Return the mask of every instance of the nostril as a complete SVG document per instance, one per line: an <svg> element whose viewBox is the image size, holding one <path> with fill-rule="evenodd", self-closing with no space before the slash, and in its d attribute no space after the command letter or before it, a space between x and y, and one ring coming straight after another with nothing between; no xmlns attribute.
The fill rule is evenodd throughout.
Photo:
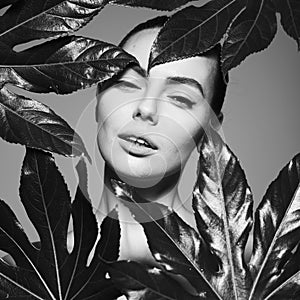
<svg viewBox="0 0 300 300"><path fill-rule="evenodd" d="M152 123L156 124L158 120L157 111L157 104L155 99L147 99L138 103L138 105L136 108L136 109L133 114L133 119L140 119L146 121L148 120L149 121Z"/></svg>

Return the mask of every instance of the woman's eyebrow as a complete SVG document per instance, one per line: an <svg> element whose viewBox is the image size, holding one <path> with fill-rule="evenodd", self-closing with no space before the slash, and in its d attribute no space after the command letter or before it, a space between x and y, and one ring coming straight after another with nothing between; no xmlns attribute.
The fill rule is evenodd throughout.
<svg viewBox="0 0 300 300"><path fill-rule="evenodd" d="M175 83L185 84L189 85L199 90L199 91L205 99L205 96L203 88L201 84L196 80L192 78L179 76L172 76L167 78L167 81L172 84L172 83L177 82Z"/></svg>

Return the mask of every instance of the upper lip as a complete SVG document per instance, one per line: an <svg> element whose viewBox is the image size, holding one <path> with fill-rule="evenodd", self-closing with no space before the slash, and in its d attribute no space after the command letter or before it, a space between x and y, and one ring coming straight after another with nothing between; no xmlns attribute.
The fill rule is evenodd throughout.
<svg viewBox="0 0 300 300"><path fill-rule="evenodd" d="M131 141L130 138L141 139L148 143L149 144L151 148L155 149L155 150L159 148L156 145L150 138L143 135L133 134L120 134L119 137L125 140L130 141Z"/></svg>

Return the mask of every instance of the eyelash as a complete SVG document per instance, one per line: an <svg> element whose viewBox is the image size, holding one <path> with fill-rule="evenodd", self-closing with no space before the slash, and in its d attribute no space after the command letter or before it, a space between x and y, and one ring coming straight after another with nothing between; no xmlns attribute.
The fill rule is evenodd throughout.
<svg viewBox="0 0 300 300"><path fill-rule="evenodd" d="M176 95L174 96L168 96L170 99L175 101L176 103L174 104L180 107L184 106L190 108L191 108L193 104L194 103L187 98L182 96L178 96ZM136 84L129 81L120 79L116 82L118 87L120 88L127 89L136 89L140 90L142 88L137 85Z"/></svg>
<svg viewBox="0 0 300 300"><path fill-rule="evenodd" d="M117 82L117 86L121 88L138 89L142 89L139 86L129 81L123 80L118 80Z"/></svg>
<svg viewBox="0 0 300 300"><path fill-rule="evenodd" d="M169 96L170 99L174 100L179 103L180 103L180 106L184 105L188 107L189 108L191 108L193 104L194 103L187 98L182 96Z"/></svg>

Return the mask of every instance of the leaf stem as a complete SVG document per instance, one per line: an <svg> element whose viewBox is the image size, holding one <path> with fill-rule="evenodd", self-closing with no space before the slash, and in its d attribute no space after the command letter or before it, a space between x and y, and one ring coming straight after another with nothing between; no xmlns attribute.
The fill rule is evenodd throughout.
<svg viewBox="0 0 300 300"><path fill-rule="evenodd" d="M44 280L42 276L37 269L31 260L23 250L7 232L1 228L0 229L6 235L20 250L28 261L39 278L52 299L55 300L57 299L55 297L49 288L47 284ZM1 273L0 274L1 276L5 276ZM15 284L19 286L19 284L15 283Z"/></svg>
<svg viewBox="0 0 300 300"><path fill-rule="evenodd" d="M223 211L222 215L224 227L226 245L228 253L227 258L228 256L229 263L231 270L231 277L235 299L238 299L237 286L236 287L235 276L235 272L233 260L233 254L231 248L231 241L229 233L229 229L227 213L225 202L225 197L223 191L222 184L222 180L220 176L221 170L219 163L219 161L217 158L217 154L215 150L214 153L216 164L217 169L218 183L220 191L220 196L221 194L222 199L220 199L222 204L222 211ZM211 138L211 141L213 149L215 149L215 147L212 141L213 138Z"/></svg>
<svg viewBox="0 0 300 300"><path fill-rule="evenodd" d="M50 221L47 212L47 207L45 204L45 200L42 188L41 189L42 204L44 208L47 225L48 231L49 229L49 234L51 242L51 244L53 252L53 256L55 268L56 275L57 281L57 286L60 300L63 300L62 295L60 277L58 263L57 259L56 250L54 242L53 234L52 233ZM37 176L39 181L39 185L41 188L42 184L41 179L39 175L39 167L37 162L37 158L35 157L35 161L37 172ZM36 154L34 154L35 155L36 157Z"/></svg>
<svg viewBox="0 0 300 300"><path fill-rule="evenodd" d="M195 269L211 290L214 294L219 300L223 300L222 299L217 292L216 292L211 284L204 275L195 264L189 257L185 252L184 250L179 247L176 242L174 242L172 238L164 228L141 206L140 206L138 202L135 201L133 197L130 197L135 204L146 214L150 217L153 222L161 229L170 240L176 247L184 256Z"/></svg>
<svg viewBox="0 0 300 300"><path fill-rule="evenodd" d="M273 249L274 245L276 242L277 238L280 233L284 223L285 217L286 219L287 214L291 207L294 201L297 196L300 198L300 184L298 184L298 186L294 195L286 210L282 219L274 236L270 245L263 261L260 267L256 277L253 283L253 285L249 296L249 300L253 299L254 294L256 290L256 286L268 261L269 256ZM299 192L299 196L298 194Z"/></svg>
<svg viewBox="0 0 300 300"><path fill-rule="evenodd" d="M5 279L12 283L13 284L17 286L21 289L25 291L38 299L43 300L44 300L44 299L27 289L21 285L19 284L15 281L10 278L2 273L0 273L0 277L1 276ZM54 300L55 300L55 298L51 298ZM51 294L50 296L52 297Z"/></svg>

